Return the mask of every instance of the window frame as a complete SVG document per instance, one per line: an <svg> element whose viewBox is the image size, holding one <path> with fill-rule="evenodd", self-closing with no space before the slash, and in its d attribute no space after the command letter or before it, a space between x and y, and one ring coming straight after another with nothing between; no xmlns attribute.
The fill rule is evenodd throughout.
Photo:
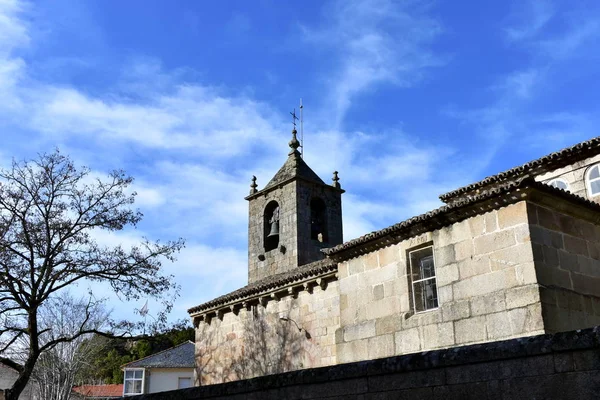
<svg viewBox="0 0 600 400"><path fill-rule="evenodd" d="M123 395L124 396L131 396L135 395L144 394L145 371L145 368L125 368L124 371ZM141 392L127 392L127 382L130 381L141 381ZM140 378L135 378L135 372L137 371L142 371L142 377ZM134 372L134 377L132 378L127 378L127 372L130 371Z"/></svg>
<svg viewBox="0 0 600 400"><path fill-rule="evenodd" d="M178 389L185 389L181 387L181 382L184 381L189 381L190 384L191 385L184 388L192 388L193 386L192 378L190 377L178 377Z"/></svg>
<svg viewBox="0 0 600 400"><path fill-rule="evenodd" d="M592 190L592 186L591 183L593 182L600 181L600 177L596 178L595 177L592 181L590 178L591 173L594 168L597 168L600 175L600 163L596 163L588 168L585 174L585 178L586 188L588 192L589 197L595 197L600 196L600 191L594 194Z"/></svg>
<svg viewBox="0 0 600 400"><path fill-rule="evenodd" d="M410 249L407 252L407 258L409 271L408 272L409 281L411 296L411 310L415 315L439 309L440 308L437 286L437 274L435 256L435 249L432 242L425 245ZM413 280L413 264L411 254L422 251L429 248L431 249L431 255L433 263L433 267L434 275L430 277L421 279ZM426 308L422 310L417 310L417 307L415 291L415 284L432 280L433 281L435 289L436 307Z"/></svg>
<svg viewBox="0 0 600 400"><path fill-rule="evenodd" d="M564 179L560 178L554 178L547 182L547 184L555 188L562 190L568 191L569 189L569 184ZM556 182L561 182L567 187L564 189L556 187L558 186L553 185Z"/></svg>

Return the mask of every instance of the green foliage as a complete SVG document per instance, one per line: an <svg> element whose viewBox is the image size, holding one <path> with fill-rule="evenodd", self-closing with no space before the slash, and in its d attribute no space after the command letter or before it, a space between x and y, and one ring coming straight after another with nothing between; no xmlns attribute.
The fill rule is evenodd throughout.
<svg viewBox="0 0 600 400"><path fill-rule="evenodd" d="M106 383L123 383L123 374L121 367L125 364L151 355L194 339L194 329L185 322L179 322L170 329L162 333L136 341L124 339L109 339L106 350L97 356L93 363L95 367L95 373L90 376L90 379L101 379Z"/></svg>

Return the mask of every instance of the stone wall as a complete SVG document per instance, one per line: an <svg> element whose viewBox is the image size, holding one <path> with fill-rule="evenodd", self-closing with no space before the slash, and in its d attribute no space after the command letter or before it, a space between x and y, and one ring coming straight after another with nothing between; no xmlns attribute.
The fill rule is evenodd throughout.
<svg viewBox="0 0 600 400"><path fill-rule="evenodd" d="M538 181L549 182L555 179L559 178L566 182L569 186L568 190L571 192L580 196L596 202L600 202L600 196L591 197L588 192L586 185L585 178L586 173L589 167L600 162L600 155L596 155L596 156L588 158L559 169L540 175L535 178Z"/></svg>
<svg viewBox="0 0 600 400"><path fill-rule="evenodd" d="M541 296L543 307L544 324L548 333L588 327L600 324L600 227L582 219L552 210L541 206L531 205L530 219L531 225L531 238L535 258L538 280L541 285Z"/></svg>
<svg viewBox="0 0 600 400"><path fill-rule="evenodd" d="M343 239L342 228L341 191L328 185L312 183L300 179L271 190L249 200L248 251L248 282L252 283L269 276L288 271L299 266L323 259L325 255L319 250L323 248L341 244ZM326 243L311 239L311 226L310 201L316 197L322 199L327 207L328 239ZM271 201L276 201L280 208L279 235L279 243L277 247L269 251L265 250L264 238L265 234L265 221L264 217L265 209Z"/></svg>
<svg viewBox="0 0 600 400"><path fill-rule="evenodd" d="M517 400L526 399L576 399L580 400L597 399L600 392L600 328L510 340L368 361L293 372L222 384L132 397L127 398L132 400L257 399L263 400L296 399L381 400L412 399L430 400L443 398L449 400L490 399Z"/></svg>
<svg viewBox="0 0 600 400"><path fill-rule="evenodd" d="M342 220L341 194L340 191L329 186L302 181L298 181L297 188L298 247L300 250L298 256L298 265L304 265L324 258L324 254L320 251L323 248L331 247L343 243ZM327 209L327 227L328 237L326 242L321 242L311 239L311 211L310 207L311 199L318 198L325 202Z"/></svg>
<svg viewBox="0 0 600 400"><path fill-rule="evenodd" d="M289 183L281 188L275 189L249 201L248 250L248 282L251 283L271 275L287 271L298 266L297 260L298 256L297 239L296 193L297 188L295 183ZM264 234L264 210L271 201L276 201L280 208L279 213L280 217L279 226L280 233L279 238L279 245L273 250L265 251ZM279 250L282 245L286 247L284 251ZM259 256L263 257L262 261Z"/></svg>
<svg viewBox="0 0 600 400"><path fill-rule="evenodd" d="M446 228L427 233L339 264L341 325L336 335L338 362L343 363L494 340L544 333L541 307L530 240L526 201L512 205L458 222ZM414 314L410 292L407 259L408 251L429 244L433 244L439 308Z"/></svg>
<svg viewBox="0 0 600 400"><path fill-rule="evenodd" d="M275 299L273 298L265 304L256 304L247 309L243 308L237 313L225 313L221 318L212 318L209 323L202 321L196 330L196 339L197 375L201 385L212 384L294 370L336 364L335 330L339 325L339 308L338 281L332 281L323 289L317 286L305 291Z"/></svg>

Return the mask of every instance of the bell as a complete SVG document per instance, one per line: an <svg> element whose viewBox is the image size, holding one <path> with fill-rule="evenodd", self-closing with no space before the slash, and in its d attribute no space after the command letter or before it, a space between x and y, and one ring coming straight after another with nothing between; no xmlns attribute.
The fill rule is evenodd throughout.
<svg viewBox="0 0 600 400"><path fill-rule="evenodd" d="M272 223L271 226L270 232L267 237L278 236L279 234L279 223L280 222L276 221Z"/></svg>

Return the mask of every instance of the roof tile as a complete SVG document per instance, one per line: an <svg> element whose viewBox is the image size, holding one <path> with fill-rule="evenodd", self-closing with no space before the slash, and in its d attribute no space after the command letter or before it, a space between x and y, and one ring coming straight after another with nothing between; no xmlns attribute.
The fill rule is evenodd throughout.
<svg viewBox="0 0 600 400"><path fill-rule="evenodd" d="M189 341L179 345L143 358L139 360L133 361L122 366L122 368L193 368L195 364L194 355L195 350L193 342Z"/></svg>
<svg viewBox="0 0 600 400"><path fill-rule="evenodd" d="M501 173L487 177L482 180L446 193L439 196L441 200L447 203L451 202L461 195L488 185L505 181L517 179L532 175L537 175L560 168L577 161L596 155L600 152L600 137L596 137L589 140L547 155L519 166L510 169Z"/></svg>

